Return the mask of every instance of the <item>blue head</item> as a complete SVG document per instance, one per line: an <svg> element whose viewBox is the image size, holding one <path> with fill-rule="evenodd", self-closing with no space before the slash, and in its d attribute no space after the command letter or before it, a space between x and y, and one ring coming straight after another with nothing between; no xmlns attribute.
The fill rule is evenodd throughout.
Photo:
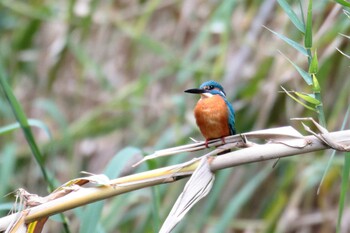
<svg viewBox="0 0 350 233"><path fill-rule="evenodd" d="M198 94L205 95L219 95L224 99L228 109L228 114L230 131L232 135L236 133L235 128L235 115L234 110L231 104L226 98L226 94L223 88L218 82L211 80L205 82L201 84L199 88L189 89L185 90L186 93Z"/></svg>
<svg viewBox="0 0 350 233"><path fill-rule="evenodd" d="M209 93L210 94L215 95L219 95L223 97L224 98L226 98L226 94L223 88L218 82L211 80L209 81L207 81L201 84L199 88L197 88L185 90L186 93L201 94Z"/></svg>

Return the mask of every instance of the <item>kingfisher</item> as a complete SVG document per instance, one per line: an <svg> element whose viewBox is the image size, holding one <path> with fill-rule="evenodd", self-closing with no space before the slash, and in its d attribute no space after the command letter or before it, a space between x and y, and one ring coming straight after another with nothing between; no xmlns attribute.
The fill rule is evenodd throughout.
<svg viewBox="0 0 350 233"><path fill-rule="evenodd" d="M226 95L224 90L222 86L216 81L211 80L205 82L201 84L199 88L189 89L185 90L186 93L199 94L201 97L197 103L194 109L194 115L198 126L202 134L206 140L206 145L209 140L214 139L221 138L224 142L223 138L227 136L236 134L235 125L235 113L233 108L230 102L226 99Z"/></svg>

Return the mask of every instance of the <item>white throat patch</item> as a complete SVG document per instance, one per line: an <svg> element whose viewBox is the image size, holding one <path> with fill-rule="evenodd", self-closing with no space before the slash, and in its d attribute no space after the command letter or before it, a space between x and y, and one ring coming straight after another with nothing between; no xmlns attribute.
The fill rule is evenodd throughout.
<svg viewBox="0 0 350 233"><path fill-rule="evenodd" d="M202 100L204 98L209 98L213 96L213 94L209 93L202 93L201 96Z"/></svg>

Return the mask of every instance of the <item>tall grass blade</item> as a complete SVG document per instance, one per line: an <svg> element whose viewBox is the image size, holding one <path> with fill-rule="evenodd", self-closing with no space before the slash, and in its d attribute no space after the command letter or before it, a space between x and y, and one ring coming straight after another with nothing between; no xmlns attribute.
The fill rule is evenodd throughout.
<svg viewBox="0 0 350 233"><path fill-rule="evenodd" d="M303 33L305 33L305 26L303 22L299 19L297 15L293 10L289 4L284 0L279 0L277 1L282 8L285 12L291 21L296 27L297 29Z"/></svg>
<svg viewBox="0 0 350 233"><path fill-rule="evenodd" d="M292 61L285 55L281 52L280 52L294 67L302 77L308 85L312 85L313 84L311 75L307 72L305 71L297 65Z"/></svg>
<svg viewBox="0 0 350 233"><path fill-rule="evenodd" d="M306 29L305 36L305 40L304 42L305 48L310 49L312 48L312 0L309 0L308 8L307 13Z"/></svg>
<svg viewBox="0 0 350 233"><path fill-rule="evenodd" d="M95 203L91 204L84 209L83 213L80 214L81 218L81 226L79 232L83 233L87 233L91 232L92 233L97 232L97 226L103 227L100 224L100 219L102 214L102 210L105 202L104 201L100 201ZM104 174L108 176L109 178L113 179L119 176L122 171L125 167L128 162L132 159L132 155L141 153L139 149L131 147L127 147L117 153L109 163L105 170Z"/></svg>
<svg viewBox="0 0 350 233"><path fill-rule="evenodd" d="M350 2L343 0L336 0L334 1L340 4L345 7L350 7Z"/></svg>
<svg viewBox="0 0 350 233"><path fill-rule="evenodd" d="M12 91L6 80L5 71L0 63L0 84L9 103L15 116L23 131L24 135L33 154L40 168L44 178L48 185L50 191L53 191L54 187L52 182L49 177L47 172L44 166L44 160L42 155L36 143L29 124L26 116L20 104L17 100Z"/></svg>
<svg viewBox="0 0 350 233"><path fill-rule="evenodd" d="M45 123L39 120L35 119L28 119L28 125L30 126L34 126L39 128L45 131L49 138L52 139L52 135L51 132L48 127ZM0 127L0 135L3 134L11 132L22 127L21 126L17 121L17 123L13 123L5 126Z"/></svg>
<svg viewBox="0 0 350 233"><path fill-rule="evenodd" d="M48 174L48 172L44 166L44 161L43 156L40 151L37 145L26 116L21 105L17 100L7 82L5 72L1 62L0 63L0 85L4 92L5 96L9 103L15 116L23 131L24 135L31 150L38 164L44 179L48 186L50 192L54 190L54 185ZM68 225L65 218L63 214L59 214L63 222L65 232L70 232Z"/></svg>
<svg viewBox="0 0 350 233"><path fill-rule="evenodd" d="M306 49L298 43L290 39L283 35L272 30L265 26L264 27L271 32L291 46L300 52L304 55L308 57L309 55Z"/></svg>
<svg viewBox="0 0 350 233"><path fill-rule="evenodd" d="M159 229L160 229L161 220L160 215L160 196L159 187L152 187L152 213L153 217L152 218L153 222L152 227L154 232L155 232Z"/></svg>

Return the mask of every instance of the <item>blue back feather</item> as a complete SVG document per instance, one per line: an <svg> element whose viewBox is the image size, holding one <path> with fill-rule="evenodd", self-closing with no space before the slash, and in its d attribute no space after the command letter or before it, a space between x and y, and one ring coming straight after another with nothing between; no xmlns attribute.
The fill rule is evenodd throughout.
<svg viewBox="0 0 350 233"><path fill-rule="evenodd" d="M228 123L230 130L230 134L232 135L236 134L235 125L235 113L233 108L230 102L226 99L226 95L222 86L218 83L212 80L208 81L207 81L202 84L201 83L200 89L206 89L210 93L214 95L220 95L224 100L227 106L228 110L228 115L229 113L228 119ZM209 87L212 86L217 89L208 90L208 87Z"/></svg>

